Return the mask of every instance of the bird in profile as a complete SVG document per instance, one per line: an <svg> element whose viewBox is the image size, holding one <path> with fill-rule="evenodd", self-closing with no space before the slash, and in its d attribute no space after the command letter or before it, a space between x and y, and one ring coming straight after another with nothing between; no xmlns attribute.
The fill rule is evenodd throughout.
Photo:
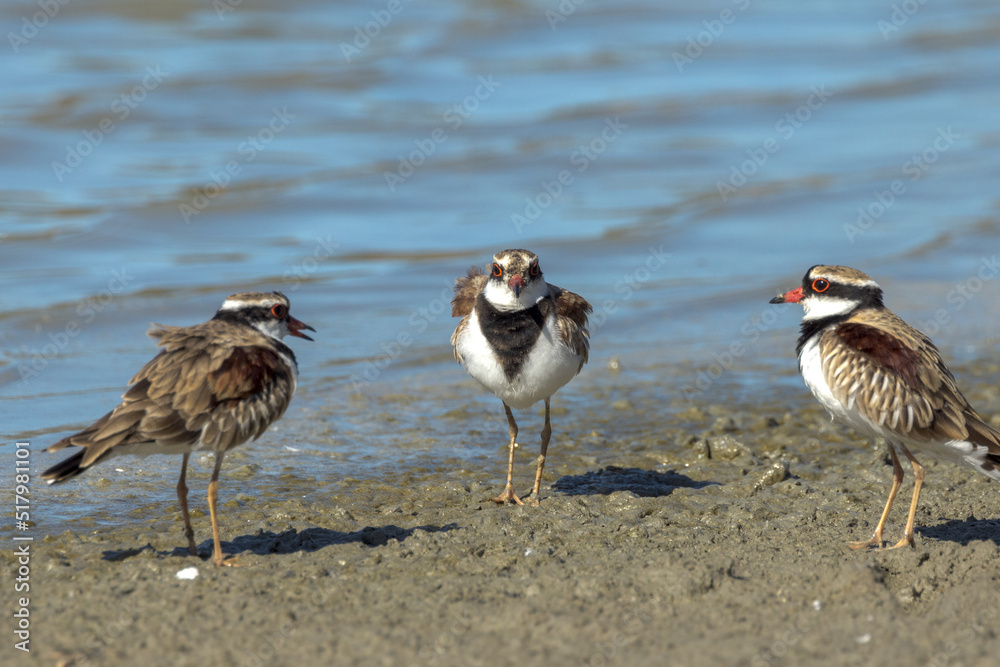
<svg viewBox="0 0 1000 667"><path fill-rule="evenodd" d="M488 274L475 267L456 280L451 316L462 318L451 338L456 358L478 382L503 402L508 422L509 438L509 460L506 486L495 502L525 504L514 492L512 480L514 453L518 428L511 409L524 409L543 399L545 406L544 426L541 435L541 448L530 503L537 506L544 463L551 434L550 397L580 372L589 355L588 315L593 309L582 296L546 283L536 254L524 249L509 249L496 253Z"/></svg>
<svg viewBox="0 0 1000 667"><path fill-rule="evenodd" d="M932 341L884 306L882 289L867 274L849 267L816 265L807 271L800 287L772 299L770 303L800 303L805 308L797 348L800 369L808 387L829 413L866 435L886 440L893 467L893 480L889 496L871 540L850 543L851 548L883 547L883 530L904 475L898 454L904 455L912 466L915 484L903 537L891 547L914 546L914 521L925 470L913 453L937 455L968 466L1000 482L1000 434L986 423L964 397Z"/></svg>
<svg viewBox="0 0 1000 667"><path fill-rule="evenodd" d="M213 561L217 565L233 565L234 561L223 557L217 518L218 480L223 459L228 450L262 435L286 411L296 387L298 369L294 353L281 339L288 334L313 341L301 331L314 329L289 315L289 299L280 292L233 294L227 298L211 320L201 324L183 327L154 325L147 334L163 349L132 378L120 404L92 425L53 444L44 451L55 452L71 446L79 449L70 457L46 470L41 476L51 484L69 480L97 464L122 455L178 454L183 456L177 492L190 554L197 555L187 503L186 468L193 451L214 452L215 465L207 493L214 541Z"/></svg>

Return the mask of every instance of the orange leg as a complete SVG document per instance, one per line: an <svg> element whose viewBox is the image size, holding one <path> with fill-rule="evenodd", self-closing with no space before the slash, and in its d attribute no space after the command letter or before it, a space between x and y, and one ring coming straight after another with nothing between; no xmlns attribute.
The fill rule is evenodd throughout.
<svg viewBox="0 0 1000 667"><path fill-rule="evenodd" d="M895 499L903 478L903 469L895 452L894 446L887 442L886 444L889 449L893 466L893 481L889 496L883 512L871 539L863 542L851 542L847 545L852 549L859 549L873 547L881 547L883 530L885 525L892 505ZM910 456L909 452L904 449L907 455Z"/></svg>
<svg viewBox="0 0 1000 667"><path fill-rule="evenodd" d="M539 506L540 502L539 494L542 475L547 449L550 439L551 434L550 417L550 398L545 398L545 415L544 426L541 435L541 448L538 460L536 475L530 503L533 506Z"/></svg>
<svg viewBox="0 0 1000 667"><path fill-rule="evenodd" d="M189 551L191 555L197 556L198 554L193 537L193 529L190 520L187 500L188 488L185 483L186 475L186 471L189 459L190 453L186 453L183 458L181 472L177 488L177 493L184 523L185 534L187 538L188 542Z"/></svg>
<svg viewBox="0 0 1000 667"><path fill-rule="evenodd" d="M518 432L518 428L516 422L509 406L504 403L509 429L509 458L507 482L503 492L492 500L500 505L510 501L520 505L524 504L517 496L513 490L512 479L514 452L516 445L516 439Z"/></svg>
<svg viewBox="0 0 1000 667"><path fill-rule="evenodd" d="M901 445L902 450L904 454L909 460L912 466L915 480L913 495L903 536L892 548L896 548L907 545L915 548L914 533L914 528L915 514L919 496L925 472L925 468L921 465L907 448Z"/></svg>
<svg viewBox="0 0 1000 667"><path fill-rule="evenodd" d="M214 544L213 561L218 566L232 566L237 565L236 558L228 559L224 558L222 552L220 536L217 519L218 479L222 463L224 456L224 452L216 452L216 461L211 480L208 489L208 500L211 518Z"/></svg>

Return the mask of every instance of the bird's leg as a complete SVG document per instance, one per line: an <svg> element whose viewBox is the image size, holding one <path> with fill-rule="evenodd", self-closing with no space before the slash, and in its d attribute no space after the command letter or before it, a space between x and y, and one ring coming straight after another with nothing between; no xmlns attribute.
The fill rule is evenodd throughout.
<svg viewBox="0 0 1000 667"><path fill-rule="evenodd" d="M886 442L891 458L893 466L893 482L888 499L873 536L870 540L863 542L850 542L848 544L851 549L859 549L871 547L882 547L882 533L892 505L894 501L903 478L903 469L896 454L893 444Z"/></svg>
<svg viewBox="0 0 1000 667"><path fill-rule="evenodd" d="M213 560L217 566L232 566L237 565L236 558L228 559L223 557L216 510L218 495L218 479L222 463L224 456L224 452L220 451L216 453L216 461L210 483L208 489L208 502L210 511L213 534L214 545Z"/></svg>
<svg viewBox="0 0 1000 667"><path fill-rule="evenodd" d="M518 428L510 407L504 403L509 429L509 458L507 482L503 492L492 500L497 503L502 504L510 501L523 506L523 503L514 492L512 484L512 477L514 453Z"/></svg>
<svg viewBox="0 0 1000 667"><path fill-rule="evenodd" d="M916 459L910 451L906 447L901 445L903 453L909 460L912 466L915 480L913 495L903 536L898 543L889 548L896 548L907 545L915 548L914 533L914 522L918 499L924 477L925 469Z"/></svg>
<svg viewBox="0 0 1000 667"><path fill-rule="evenodd" d="M177 493L184 523L184 528L188 543L189 551L191 555L197 556L198 554L193 537L193 529L190 520L187 500L188 488L185 483L186 477L186 471L189 459L190 453L186 453L183 458L180 476L177 486Z"/></svg>
<svg viewBox="0 0 1000 667"><path fill-rule="evenodd" d="M532 492L532 497L529 503L533 506L539 506L540 502L540 487L546 454L551 435L550 416L550 398L545 398L545 416L543 429L541 433L541 445L540 454L537 461L537 468L535 480Z"/></svg>

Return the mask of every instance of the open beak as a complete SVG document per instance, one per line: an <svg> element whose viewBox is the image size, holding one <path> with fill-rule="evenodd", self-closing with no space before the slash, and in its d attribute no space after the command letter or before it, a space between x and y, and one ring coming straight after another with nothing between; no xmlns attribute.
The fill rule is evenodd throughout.
<svg viewBox="0 0 1000 667"><path fill-rule="evenodd" d="M287 325L291 335L313 341L314 339L307 335L301 333L302 330L306 330L315 332L315 329L309 325L302 322L293 317L289 316Z"/></svg>
<svg viewBox="0 0 1000 667"><path fill-rule="evenodd" d="M508 283L510 288L514 293L515 297L519 297L521 289L525 286L525 282L520 274L516 274L511 277Z"/></svg>
<svg viewBox="0 0 1000 667"><path fill-rule="evenodd" d="M786 303L796 303L802 300L805 295L801 286L782 295L778 295L770 300L769 303L773 304Z"/></svg>

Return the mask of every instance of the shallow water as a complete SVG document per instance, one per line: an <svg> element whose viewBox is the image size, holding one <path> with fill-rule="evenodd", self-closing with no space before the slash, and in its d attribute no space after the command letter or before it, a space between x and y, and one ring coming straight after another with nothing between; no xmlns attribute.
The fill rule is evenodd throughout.
<svg viewBox="0 0 1000 667"><path fill-rule="evenodd" d="M799 312L766 304L775 291L790 289L814 263L844 263L869 272L886 289L889 307L932 333L949 360L987 359L997 353L998 153L996 69L1000 59L1000 13L992 2L928 3L895 27L890 3L723 2L695 8L676 2L585 3L559 21L557 2L408 3L383 26L368 25L384 5L242 2L223 12L181 1L146 7L105 0L68 4L25 43L9 44L0 130L0 281L0 408L7 442L29 439L37 472L59 458L36 451L112 408L126 381L155 350L143 333L150 322L187 325L208 319L228 292L280 288L292 298L294 314L320 331L316 342L293 341L301 366L300 389L286 418L258 443L243 447L235 465L293 462L302 474L330 483L442 458L481 462L502 479L503 414L451 359L448 301L452 278L507 246L538 251L548 280L590 298L596 309L591 363L553 402L573 415L557 423L552 453L558 457L560 429L587 428L575 416L604 414L617 397L606 390L641 381L668 419L692 400L750 397L777 385L800 397L792 349ZM141 470L159 475L162 500L170 501L178 460L121 460L98 475L52 491L43 520L52 531L100 506L108 511ZM6 4L0 12L15 34L31 6ZM363 48L353 44L357 28L375 34ZM592 442L590 456L607 457L602 441ZM253 492L255 476L239 483Z"/></svg>

